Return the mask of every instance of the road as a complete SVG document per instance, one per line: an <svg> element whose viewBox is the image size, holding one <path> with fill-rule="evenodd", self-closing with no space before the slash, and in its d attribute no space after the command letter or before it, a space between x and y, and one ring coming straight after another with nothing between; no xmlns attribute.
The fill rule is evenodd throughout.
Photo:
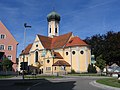
<svg viewBox="0 0 120 90"><path fill-rule="evenodd" d="M104 89L96 87L90 84L90 82L98 79L98 77L75 77L77 76L73 77L75 76L71 77L61 78L55 79L51 79L47 80L49 79L45 80L47 79L30 80L26 80L24 85L24 83L21 84L22 80L0 80L0 90L110 90L108 89ZM18 84L15 84L16 83Z"/></svg>
<svg viewBox="0 0 120 90"><path fill-rule="evenodd" d="M98 88L94 86L91 85L90 82L95 80L99 78L87 77L68 77L70 78L65 78L59 79L49 80L49 82L40 84L37 84L30 88L28 89L31 90L106 90L104 89Z"/></svg>

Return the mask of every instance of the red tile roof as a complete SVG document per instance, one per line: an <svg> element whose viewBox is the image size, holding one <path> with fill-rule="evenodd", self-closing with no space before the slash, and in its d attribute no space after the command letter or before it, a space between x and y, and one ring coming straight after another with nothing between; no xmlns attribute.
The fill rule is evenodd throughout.
<svg viewBox="0 0 120 90"><path fill-rule="evenodd" d="M78 37L77 36L72 38L67 42L66 47L73 46L74 46L87 45L85 42Z"/></svg>
<svg viewBox="0 0 120 90"><path fill-rule="evenodd" d="M51 49L52 47L52 49L57 48L62 48L64 45L65 47L65 45L69 39L72 34L72 32L69 33L55 37L52 39Z"/></svg>
<svg viewBox="0 0 120 90"><path fill-rule="evenodd" d="M58 36L52 38L40 35L38 35L39 38L44 48L49 49L62 48L64 45L65 47L65 45L69 39L72 34L72 32Z"/></svg>
<svg viewBox="0 0 120 90"><path fill-rule="evenodd" d="M26 54L24 55L29 54L29 52L33 44L29 44L25 49L25 50L22 51L20 55Z"/></svg>
<svg viewBox="0 0 120 90"><path fill-rule="evenodd" d="M73 37L70 39L71 35L72 36L72 32L69 33L65 34L51 38L46 36L38 35L37 35L42 44L44 48L49 49L64 48L65 45L65 47L74 46L87 45L87 44L78 37ZM28 54L29 54L29 52L32 46L32 44L30 44L25 48L25 52L24 50L21 54L25 54L23 53ZM59 57L59 58L63 58L60 54L56 52L56 55L60 56Z"/></svg>
<svg viewBox="0 0 120 90"><path fill-rule="evenodd" d="M52 65L53 66L71 66L69 63L63 60L59 60Z"/></svg>
<svg viewBox="0 0 120 90"><path fill-rule="evenodd" d="M58 59L63 59L63 58L60 54L59 52L53 52L55 58Z"/></svg>
<svg viewBox="0 0 120 90"><path fill-rule="evenodd" d="M39 39L41 42L44 48L49 49L51 49L51 46L52 38L40 35L38 35Z"/></svg>

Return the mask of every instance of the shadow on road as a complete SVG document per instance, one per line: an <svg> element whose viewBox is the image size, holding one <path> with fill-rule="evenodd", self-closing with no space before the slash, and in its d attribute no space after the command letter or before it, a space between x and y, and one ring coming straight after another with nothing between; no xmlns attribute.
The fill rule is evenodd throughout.
<svg viewBox="0 0 120 90"><path fill-rule="evenodd" d="M17 80L13 79L15 80L0 80L0 90L25 90L30 87L30 90L73 90L73 88L75 85L76 81L72 81L60 82L61 81L57 82L51 82L45 79L29 79L22 81L24 80Z"/></svg>
<svg viewBox="0 0 120 90"><path fill-rule="evenodd" d="M38 85L34 87L33 87L29 90L73 90L73 88L75 85L76 81L69 81L65 82L52 82L44 83L40 85Z"/></svg>

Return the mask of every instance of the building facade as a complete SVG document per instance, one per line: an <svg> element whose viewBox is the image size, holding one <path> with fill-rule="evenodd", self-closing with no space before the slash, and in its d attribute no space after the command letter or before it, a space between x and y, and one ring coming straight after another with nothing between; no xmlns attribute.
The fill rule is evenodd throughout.
<svg viewBox="0 0 120 90"><path fill-rule="evenodd" d="M91 50L88 44L87 44L83 41L77 36L74 36L72 32L66 33L68 34L59 35L59 29L60 15L54 11L49 14L48 14L47 18L48 24L48 36L45 36L37 34L33 43L28 45L21 53L19 57L19 64L18 69L20 72L20 63L24 61L23 60L28 63L29 68L29 72L31 70L32 72L37 71L38 73L51 74L58 74L56 73L62 74L70 72L73 70L76 72L80 73L83 72L87 72L88 63L89 65L91 62Z"/></svg>
<svg viewBox="0 0 120 90"><path fill-rule="evenodd" d="M17 48L18 43L9 31L0 20L0 60L2 60L2 57L5 56L10 60L13 62L13 70L16 71L17 66L16 62L16 58Z"/></svg>

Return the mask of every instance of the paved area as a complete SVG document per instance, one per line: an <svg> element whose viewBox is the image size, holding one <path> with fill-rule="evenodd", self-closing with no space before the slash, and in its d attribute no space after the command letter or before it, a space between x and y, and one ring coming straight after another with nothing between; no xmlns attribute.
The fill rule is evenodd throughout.
<svg viewBox="0 0 120 90"><path fill-rule="evenodd" d="M90 77L82 76L84 77L75 76L71 76L63 78L49 79L30 79L30 80L28 79L23 82L22 77L23 76L17 76L19 77L14 77L10 79L0 80L0 90L120 90L120 89L117 88L105 87L105 85L102 85L95 82L95 80L99 79L100 78L102 77Z"/></svg>

